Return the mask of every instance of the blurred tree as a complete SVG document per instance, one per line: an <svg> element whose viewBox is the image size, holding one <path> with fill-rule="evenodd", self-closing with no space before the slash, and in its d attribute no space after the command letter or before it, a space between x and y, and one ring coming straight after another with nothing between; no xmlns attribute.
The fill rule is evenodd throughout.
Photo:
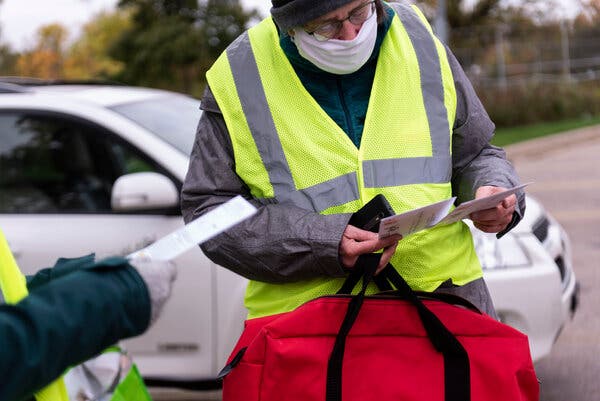
<svg viewBox="0 0 600 401"><path fill-rule="evenodd" d="M446 3L448 24L450 28L459 28L467 26L478 25L484 24L501 6L502 0L478 0L471 7L467 7L465 3L473 3L472 1L464 0L447 0ZM437 8L438 0L422 0L421 3L426 4L429 9L434 10Z"/></svg>
<svg viewBox="0 0 600 401"><path fill-rule="evenodd" d="M243 10L238 0L211 0L198 2L197 0L120 0L117 7L131 12L133 22L131 28L125 32L115 44L110 53L115 59L123 63L126 67L114 78L132 84L153 86L171 89L200 96L205 84L204 73L229 43L245 30L250 21L258 15L256 11L247 12Z"/></svg>
<svg viewBox="0 0 600 401"><path fill-rule="evenodd" d="M103 12L98 14L84 26L81 35L68 50L64 65L64 75L68 78L86 79L97 78L108 78L119 74L124 68L123 64L111 58L108 54L109 50L123 33L131 28L132 24L129 13L120 10L111 13Z"/></svg>
<svg viewBox="0 0 600 401"><path fill-rule="evenodd" d="M18 55L12 51L11 47L3 42L1 28L0 31L0 76L5 76L16 75L16 71L15 68ZM0 0L0 5L2 1Z"/></svg>
<svg viewBox="0 0 600 401"><path fill-rule="evenodd" d="M41 27L37 32L37 43L32 50L21 53L16 62L16 71L18 75L52 79L63 78L63 67L65 54L64 49L68 33L67 29L63 26L59 24L50 24Z"/></svg>
<svg viewBox="0 0 600 401"><path fill-rule="evenodd" d="M575 22L581 26L597 24L600 20L600 0L587 0L582 2L582 11L577 17Z"/></svg>
<svg viewBox="0 0 600 401"><path fill-rule="evenodd" d="M16 75L16 63L18 55L12 51L12 50L9 46L4 44L0 44L0 75L7 76Z"/></svg>
<svg viewBox="0 0 600 401"><path fill-rule="evenodd" d="M600 55L600 0L588 0L583 2L582 12L574 19L572 36L571 40L573 44L571 48L571 54L573 58L578 59L598 60L598 55ZM595 66L591 65L587 66L591 72L593 70L598 70L598 62ZM594 73L599 74L600 70Z"/></svg>
<svg viewBox="0 0 600 401"><path fill-rule="evenodd" d="M237 0L211 0L201 9L202 15L198 22L198 26L203 36L207 41L209 55L211 60L210 65L217 58L228 45L244 31L252 20L259 18L258 11L245 12Z"/></svg>

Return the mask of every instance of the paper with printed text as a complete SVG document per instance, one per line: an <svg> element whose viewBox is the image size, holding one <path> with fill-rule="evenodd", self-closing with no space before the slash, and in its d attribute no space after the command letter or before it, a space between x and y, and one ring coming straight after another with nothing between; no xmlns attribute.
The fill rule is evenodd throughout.
<svg viewBox="0 0 600 401"><path fill-rule="evenodd" d="M381 219L379 229L379 238L382 238L397 234L401 235L405 237L415 232L434 226L446 216L456 198L452 198L403 213Z"/></svg>
<svg viewBox="0 0 600 401"><path fill-rule="evenodd" d="M439 222L439 224L450 224L466 218L472 213L483 210L495 207L507 197L515 193L531 183L526 183L506 190L486 197L464 202L459 205L450 213Z"/></svg>
<svg viewBox="0 0 600 401"><path fill-rule="evenodd" d="M389 236L398 234L404 237L421 230L433 227L437 225L451 224L466 218L472 213L494 207L507 197L526 187L531 183L526 183L489 196L465 202L457 206L452 212L448 213L456 199L455 197L403 213L381 219L379 230L379 238L384 238Z"/></svg>
<svg viewBox="0 0 600 401"><path fill-rule="evenodd" d="M135 252L126 257L131 260L139 258L161 261L168 261L173 259L197 245L215 236L256 213L256 208L247 201L242 196L237 196L179 229L169 234L143 249Z"/></svg>

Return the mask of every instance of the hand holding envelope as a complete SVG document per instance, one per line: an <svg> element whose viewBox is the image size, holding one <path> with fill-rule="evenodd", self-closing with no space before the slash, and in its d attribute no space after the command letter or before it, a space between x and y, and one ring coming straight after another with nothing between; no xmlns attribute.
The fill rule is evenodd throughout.
<svg viewBox="0 0 600 401"><path fill-rule="evenodd" d="M504 231L513 220L517 202L517 198L515 194L511 194L495 205L490 208L474 212L469 215L469 219L472 221L474 226L481 231L487 233L500 233ZM475 195L476 199L483 198L505 191L505 188L492 186L483 186L478 188Z"/></svg>
<svg viewBox="0 0 600 401"><path fill-rule="evenodd" d="M526 183L494 194L462 203L455 208L452 212L448 213L456 198L452 198L417 209L385 218L381 220L379 232L379 237L382 238L392 235L398 234L404 237L412 233L441 224L450 224L469 217L473 213L488 209L494 208L506 198L530 184Z"/></svg>

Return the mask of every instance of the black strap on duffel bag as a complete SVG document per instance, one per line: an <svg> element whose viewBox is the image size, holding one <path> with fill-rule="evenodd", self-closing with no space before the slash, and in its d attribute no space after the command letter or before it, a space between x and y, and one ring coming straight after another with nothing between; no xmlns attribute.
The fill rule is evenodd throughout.
<svg viewBox="0 0 600 401"><path fill-rule="evenodd" d="M458 340L444 325L423 303L416 292L412 290L399 273L389 263L376 277L374 274L382 254L369 254L360 256L353 271L337 294L350 294L362 277L362 287L360 292L352 298L348 305L348 309L335 341L328 365L326 389L326 401L342 401L342 368L346 339L359 314L365 298L365 293L368 285L373 279L380 289L386 291L387 295L410 302L416 309L429 339L435 349L443 355L444 365L444 392L446 401L470 401L471 397L470 386L470 368L468 355L465 349ZM396 291L390 291L393 285ZM435 298L435 294L430 295Z"/></svg>

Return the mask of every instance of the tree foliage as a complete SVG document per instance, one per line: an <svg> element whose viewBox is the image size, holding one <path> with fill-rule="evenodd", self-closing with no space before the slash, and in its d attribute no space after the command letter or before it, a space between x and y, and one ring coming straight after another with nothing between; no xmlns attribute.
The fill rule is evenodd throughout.
<svg viewBox="0 0 600 401"><path fill-rule="evenodd" d="M501 8L502 2L501 0L480 0L475 2L472 7L467 7L466 3L472 3L464 0L446 0L448 26L452 29L460 28L468 26L486 24L490 18ZM438 4L438 0L423 0L420 2L425 4L429 7L435 9Z"/></svg>
<svg viewBox="0 0 600 401"><path fill-rule="evenodd" d="M2 39L2 32L0 28L0 75L5 75L7 76L12 75L16 75L16 71L15 68L18 55L13 51L9 45L4 43ZM1 5L2 0L0 0Z"/></svg>
<svg viewBox="0 0 600 401"><path fill-rule="evenodd" d="M192 0L119 0L118 8L130 11L132 18L132 27L124 33L111 49L110 53L113 58L123 63L125 68L115 77L121 81L137 85L151 85L199 95L204 87L204 73L228 44L244 31L251 20L257 16L256 11L250 12L244 11L238 1L224 0L210 0L203 2Z"/></svg>
<svg viewBox="0 0 600 401"><path fill-rule="evenodd" d="M108 78L115 76L123 70L123 65L109 56L108 52L120 36L131 27L131 20L127 12L120 11L104 12L98 14L83 27L82 33L69 49L66 56L64 76L81 79Z"/></svg>
<svg viewBox="0 0 600 401"><path fill-rule="evenodd" d="M573 22L573 27L571 41L581 44L578 46L571 51L574 57L581 59L596 59L600 53L600 0L588 0L583 5L582 11Z"/></svg>
<svg viewBox="0 0 600 401"><path fill-rule="evenodd" d="M99 13L91 21L84 25L81 35L69 46L68 41L68 30L62 24L51 24L43 26L37 31L37 37L33 47L24 51L17 55L13 70L15 75L34 77L45 79L87 79L110 78L119 73L123 68L120 63L110 58L107 52L116 40L130 25L129 17L125 12ZM0 47L0 55L3 51Z"/></svg>
<svg viewBox="0 0 600 401"><path fill-rule="evenodd" d="M588 0L583 2L582 3L582 11L577 17L574 22L575 26L584 29L593 29L595 28L600 30L600 0Z"/></svg>
<svg viewBox="0 0 600 401"><path fill-rule="evenodd" d="M84 26L81 35L69 46L67 28L59 24L47 25L39 28L34 46L17 54L11 53L9 47L0 44L0 73L6 75L20 75L51 79L111 79L130 84L165 88L200 96L205 84L204 74L224 49L254 21L259 18L258 11L245 11L238 0L120 0L116 11L97 14Z"/></svg>
<svg viewBox="0 0 600 401"><path fill-rule="evenodd" d="M590 23L596 22L600 22L600 0L587 0L582 3L583 9L581 17L586 17Z"/></svg>
<svg viewBox="0 0 600 401"><path fill-rule="evenodd" d="M481 0L476 3L470 11L466 11L462 0L448 0L448 19L451 27L459 28L487 22L496 10L497 11L500 5L500 0Z"/></svg>
<svg viewBox="0 0 600 401"><path fill-rule="evenodd" d="M63 78L64 50L68 32L66 28L59 24L50 24L40 28L37 33L37 44L32 50L24 52L18 57L16 64L16 71L18 75L45 78Z"/></svg>

